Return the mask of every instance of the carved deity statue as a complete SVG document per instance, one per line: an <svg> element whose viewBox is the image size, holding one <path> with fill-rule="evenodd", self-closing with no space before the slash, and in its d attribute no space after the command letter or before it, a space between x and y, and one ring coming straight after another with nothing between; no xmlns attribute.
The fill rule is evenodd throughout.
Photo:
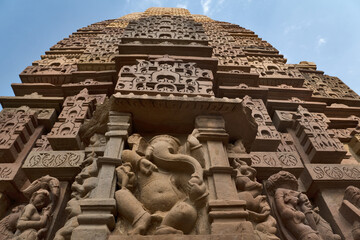
<svg viewBox="0 0 360 240"><path fill-rule="evenodd" d="M128 234L187 234L192 232L197 220L198 212L206 203L208 194L203 179L203 170L204 162L202 150L202 146L194 136L196 133L196 129L187 139L187 142L181 146L178 139L168 135L159 135L154 137L147 143L140 135L136 134L129 137L128 142L133 150L123 150L122 157L123 164L116 169L118 178L118 182L121 187L115 194L117 203L119 216L131 225L128 230Z"/></svg>
<svg viewBox="0 0 360 240"><path fill-rule="evenodd" d="M305 194L298 191L298 183L295 176L288 172L280 171L280 172L269 177L266 183L266 186L274 209L274 213L278 220L282 234L287 239L306 240L304 239L314 240L331 239L336 240L341 239L339 235L333 234L330 225L319 215L317 210L314 210L311 203Z"/></svg>
<svg viewBox="0 0 360 240"><path fill-rule="evenodd" d="M344 197L343 200L342 205L339 210L340 210L340 212L347 221L351 224L352 224L352 231L351 229L352 236L354 240L360 240L360 216L359 212L360 208L360 189L354 186L348 186L345 191Z"/></svg>
<svg viewBox="0 0 360 240"><path fill-rule="evenodd" d="M69 200L65 209L68 215L67 220L65 224L62 228L58 230L53 240L71 240L72 231L79 226L78 222L77 217L81 212L79 200L88 198L91 194L92 190L96 188L98 181L97 174L98 176L97 158L95 153L90 153L81 165L82 171L76 176L74 181L71 187L72 192L71 195L71 199Z"/></svg>
<svg viewBox="0 0 360 240"><path fill-rule="evenodd" d="M246 201L246 208L249 215L249 221L252 222L257 233L262 240L269 239L274 240L279 238L275 235L277 230L276 227L276 221L270 214L270 207L266 199L266 195L261 195L263 189L262 185L256 181L256 170L250 166L244 161L238 159L234 159L233 166L236 170L237 174L235 182L238 192L239 199Z"/></svg>
<svg viewBox="0 0 360 240"><path fill-rule="evenodd" d="M0 239L29 240L38 240L43 239L46 237L51 220L52 214L57 205L60 191L59 186L59 182L56 178L46 175L36 180L28 187L23 191L24 195L30 198L28 205L20 205L13 208L11 213L0 221Z"/></svg>

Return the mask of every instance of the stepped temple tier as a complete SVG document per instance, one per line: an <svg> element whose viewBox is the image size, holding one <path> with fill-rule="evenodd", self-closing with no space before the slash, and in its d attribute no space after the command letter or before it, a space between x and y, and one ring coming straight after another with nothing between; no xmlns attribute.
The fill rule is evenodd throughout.
<svg viewBox="0 0 360 240"><path fill-rule="evenodd" d="M327 75L311 62L290 63L270 44L251 31L234 24L214 20L202 15L195 15L183 8L149 8L145 12L128 14L117 19L105 20L82 28L57 43L20 73L21 83L12 84L15 97L0 97L3 109L0 114L0 239L54 240L131 240L203 240L277 240L360 240L360 97L337 77Z"/></svg>

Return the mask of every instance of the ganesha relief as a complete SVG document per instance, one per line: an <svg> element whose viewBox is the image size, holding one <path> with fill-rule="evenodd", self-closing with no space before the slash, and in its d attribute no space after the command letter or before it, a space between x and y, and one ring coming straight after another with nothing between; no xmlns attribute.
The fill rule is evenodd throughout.
<svg viewBox="0 0 360 240"><path fill-rule="evenodd" d="M203 173L204 161L202 147L195 135L197 131L195 129L192 134L188 136L186 143L182 145L177 138L167 135L159 135L154 137L148 142L138 134L134 134L128 138L129 145L132 149L123 151L122 156L122 165L117 168L116 171L120 188L115 194L117 205L120 226L118 230L122 233L131 235L138 234L144 235L159 234L186 234L193 233L197 223L199 210L205 206L208 194L206 186L203 180Z"/></svg>

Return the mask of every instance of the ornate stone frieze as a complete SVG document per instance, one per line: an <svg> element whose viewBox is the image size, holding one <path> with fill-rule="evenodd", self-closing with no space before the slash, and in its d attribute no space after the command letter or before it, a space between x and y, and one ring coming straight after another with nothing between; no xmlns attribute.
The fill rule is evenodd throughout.
<svg viewBox="0 0 360 240"><path fill-rule="evenodd" d="M319 97L334 98L360 99L360 97L338 78L326 75L322 73L316 72L308 72L302 71L302 74L305 78L304 87L308 88L313 90L313 96Z"/></svg>
<svg viewBox="0 0 360 240"><path fill-rule="evenodd" d="M125 93L149 94L153 95L158 94L167 95L171 94L178 95L192 95L211 96L213 95L212 86L213 75L211 71L198 68L195 63L188 63L165 56L164 57L152 60L138 60L136 65L122 67L119 73L119 78L115 90L116 92Z"/></svg>
<svg viewBox="0 0 360 240"><path fill-rule="evenodd" d="M31 179L35 179L45 173L48 173L56 177L61 180L65 180L70 179L75 176L78 171L80 166L84 159L85 155L83 151L32 151L27 157L22 166L22 168Z"/></svg>
<svg viewBox="0 0 360 240"><path fill-rule="evenodd" d="M62 58L50 59L46 58L33 63L36 64L28 67L20 73L20 77L23 83L51 83L57 85L69 82L71 81L71 74L77 70L75 63L77 62L77 58L68 59L70 58L60 57Z"/></svg>
<svg viewBox="0 0 360 240"><path fill-rule="evenodd" d="M125 43L131 39L140 39L146 43L146 39L154 39L181 40L186 40L189 42L202 42L207 43L207 37L204 33L201 23L195 22L192 18L179 16L150 16L141 18L136 21L131 21L126 27L122 38L122 42Z"/></svg>

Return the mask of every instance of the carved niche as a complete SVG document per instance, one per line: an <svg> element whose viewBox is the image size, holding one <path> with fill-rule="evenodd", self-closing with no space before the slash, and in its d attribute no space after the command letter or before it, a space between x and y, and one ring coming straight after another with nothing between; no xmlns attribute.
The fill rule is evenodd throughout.
<svg viewBox="0 0 360 240"><path fill-rule="evenodd" d="M0 163L10 163L15 161L18 155L21 151L23 147L27 142L37 126L37 119L36 112L32 110L27 106L23 106L16 109L4 109L0 114Z"/></svg>
<svg viewBox="0 0 360 240"><path fill-rule="evenodd" d="M187 63L169 57L165 55L164 57L152 60L137 60L137 65L129 66L123 66L120 71L118 77L118 81L116 85L115 92L141 94L149 94L153 95L157 94L190 95L213 96L212 86L213 76L212 71L198 68L195 63Z"/></svg>
<svg viewBox="0 0 360 240"><path fill-rule="evenodd" d="M132 235L141 234L141 235L164 234L196 234L197 222L199 213L206 203L208 194L207 189L203 180L203 169L204 163L202 147L196 137L190 134L186 142L183 146L178 139L168 135L159 135L154 137L148 142L143 139L139 134L134 134L128 138L128 142L132 149L123 151L122 156L123 164L116 169L120 189L115 194L115 198L117 202L119 221L119 232L126 233Z"/></svg>
<svg viewBox="0 0 360 240"><path fill-rule="evenodd" d="M269 177L265 184L272 212L277 220L280 235L282 239L292 240L293 239L300 240L304 239L319 240L325 239L338 240L342 238L338 235L333 233L331 227L321 216L318 208L314 208L306 195L298 190L298 182L295 176L288 172L281 171Z"/></svg>

